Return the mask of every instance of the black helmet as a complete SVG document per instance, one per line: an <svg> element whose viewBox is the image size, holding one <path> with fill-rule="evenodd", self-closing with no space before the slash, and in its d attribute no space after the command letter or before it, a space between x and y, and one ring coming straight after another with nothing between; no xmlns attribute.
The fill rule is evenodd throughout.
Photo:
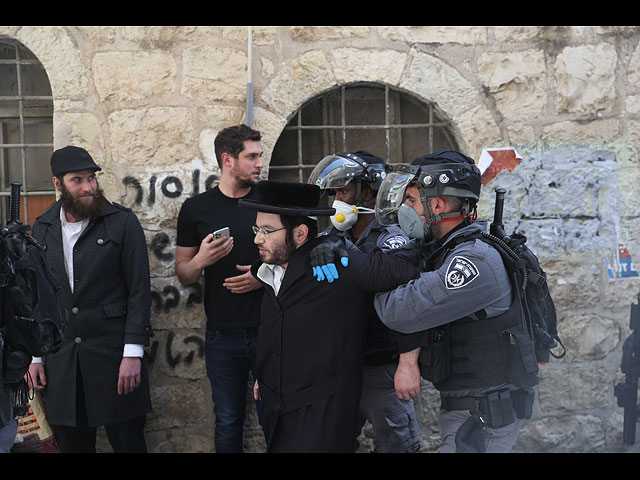
<svg viewBox="0 0 640 480"><path fill-rule="evenodd" d="M323 190L330 190L342 188L354 180L358 180L373 190L377 191L386 175L391 170L390 166L386 165L382 159L366 151L360 151L352 152L341 152L326 156L316 165L309 178L307 183L317 185Z"/></svg>
<svg viewBox="0 0 640 480"><path fill-rule="evenodd" d="M402 224L398 216L405 199L405 190L410 186L418 187L425 214L429 211L426 202L428 197L443 196L449 196L456 197L462 200L460 211L422 217L423 228L417 230L412 226L414 232L423 233L425 239L432 224L459 218L472 222L476 219L476 205L480 195L481 185L481 174L473 159L456 151L448 150L440 150L415 159L410 165L402 164L393 166L393 170L385 179L378 194L376 202L376 217L379 223L383 225L398 223ZM411 238L423 238L418 235Z"/></svg>
<svg viewBox="0 0 640 480"><path fill-rule="evenodd" d="M469 198L477 201L480 195L481 187L481 174L473 159L461 153L451 150L440 150L415 159L410 165L420 167L420 172L417 176L418 187L425 192L425 196L452 196L460 198Z"/></svg>

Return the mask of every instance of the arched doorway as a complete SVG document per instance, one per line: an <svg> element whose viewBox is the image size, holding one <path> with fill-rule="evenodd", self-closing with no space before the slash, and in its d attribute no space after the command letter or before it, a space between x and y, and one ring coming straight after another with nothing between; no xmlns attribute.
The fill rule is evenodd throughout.
<svg viewBox="0 0 640 480"><path fill-rule="evenodd" d="M55 192L52 185L49 161L53 150L53 101L50 83L45 70L34 54L18 41L5 37L0 37L0 225L5 225L10 215L9 207L10 185L14 181L22 183L21 221L32 225L35 220L55 199Z"/></svg>
<svg viewBox="0 0 640 480"><path fill-rule="evenodd" d="M269 179L283 181L306 182L314 166L326 155L342 151L366 150L382 158L389 163L409 163L415 158L435 150L445 148L458 149L450 124L434 104L427 103L402 90L380 83L359 82L340 86L313 97L294 113L275 144L269 166Z"/></svg>

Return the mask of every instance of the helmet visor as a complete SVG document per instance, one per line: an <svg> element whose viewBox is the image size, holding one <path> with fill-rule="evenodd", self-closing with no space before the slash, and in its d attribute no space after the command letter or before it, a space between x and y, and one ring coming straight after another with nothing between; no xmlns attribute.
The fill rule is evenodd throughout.
<svg viewBox="0 0 640 480"><path fill-rule="evenodd" d="M397 211L404 202L406 189L412 182L415 178L415 172L399 172L394 171L387 175L381 185L376 200L376 219L382 225L389 225L398 223Z"/></svg>
<svg viewBox="0 0 640 480"><path fill-rule="evenodd" d="M330 155L325 157L316 165L309 178L307 183L319 186L322 190L342 188L352 181L355 176L362 172L364 168L362 164L350 159L334 155Z"/></svg>

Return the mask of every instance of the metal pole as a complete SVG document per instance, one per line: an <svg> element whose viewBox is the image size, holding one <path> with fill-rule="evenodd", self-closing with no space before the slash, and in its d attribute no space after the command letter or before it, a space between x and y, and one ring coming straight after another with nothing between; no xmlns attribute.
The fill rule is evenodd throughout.
<svg viewBox="0 0 640 480"><path fill-rule="evenodd" d="M247 69L248 79L247 83L246 106L246 123L249 127L253 127L253 103L254 89L252 81L252 28L250 25L248 28L248 60Z"/></svg>

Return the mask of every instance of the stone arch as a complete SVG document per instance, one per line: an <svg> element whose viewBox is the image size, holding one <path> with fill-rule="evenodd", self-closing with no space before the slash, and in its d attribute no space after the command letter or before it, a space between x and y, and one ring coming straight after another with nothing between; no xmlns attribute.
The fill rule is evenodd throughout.
<svg viewBox="0 0 640 480"><path fill-rule="evenodd" d="M53 150L53 103L50 80L44 67L37 56L22 42L8 35L0 35L0 48L4 62L8 68L1 72L0 83L4 85L0 92L3 108L0 114L0 126L3 146L0 150L0 173L2 180L0 187L0 220L3 224L8 218L8 201L9 182L19 182L21 186L21 198L18 204L22 222L32 225L35 220L51 203L55 198L55 192L50 180L49 159Z"/></svg>
<svg viewBox="0 0 640 480"><path fill-rule="evenodd" d="M16 32L15 39L24 44L39 60L44 67L50 79L54 99L67 98L85 99L88 93L89 83L89 73L83 63L83 54L76 42L69 34L66 28L36 27L23 27Z"/></svg>
<svg viewBox="0 0 640 480"><path fill-rule="evenodd" d="M16 31L13 37L27 47L38 59L43 66L49 78L54 104L53 124L54 132L54 150L70 144L75 144L88 149L99 164L105 159L104 136L96 112L85 112L65 111L65 102L86 101L90 96L91 71L84 64L84 55L76 40L65 27L23 27Z"/></svg>
<svg viewBox="0 0 640 480"><path fill-rule="evenodd" d="M260 94L257 103L256 128L264 130L267 148L272 148L292 115L310 99L342 84L364 81L386 83L404 91L426 102L435 104L450 121L457 142L463 152L477 159L483 147L489 144L496 146L503 141L500 129L488 107L484 103L480 93L460 72L434 56L413 49L407 52L385 49L362 49L347 47L326 52L319 50L308 51L284 63Z"/></svg>

